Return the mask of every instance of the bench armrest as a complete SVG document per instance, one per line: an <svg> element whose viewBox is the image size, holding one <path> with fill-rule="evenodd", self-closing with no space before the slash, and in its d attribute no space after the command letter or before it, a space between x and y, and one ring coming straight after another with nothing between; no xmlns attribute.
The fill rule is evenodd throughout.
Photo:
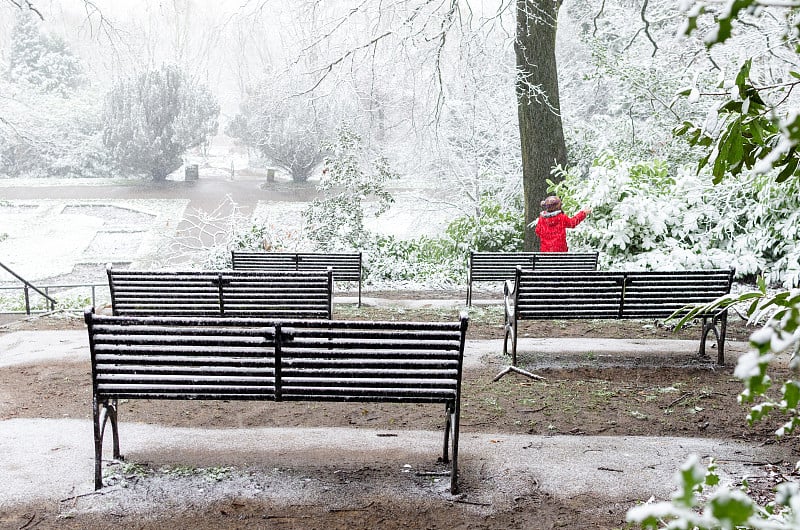
<svg viewBox="0 0 800 530"><path fill-rule="evenodd" d="M514 297L516 287L516 283L511 280L504 280L504 298Z"/></svg>
<svg viewBox="0 0 800 530"><path fill-rule="evenodd" d="M507 324L510 318L515 312L515 304L516 298L515 294L516 288L516 282L511 280L506 280L504 283L504 300L505 320Z"/></svg>

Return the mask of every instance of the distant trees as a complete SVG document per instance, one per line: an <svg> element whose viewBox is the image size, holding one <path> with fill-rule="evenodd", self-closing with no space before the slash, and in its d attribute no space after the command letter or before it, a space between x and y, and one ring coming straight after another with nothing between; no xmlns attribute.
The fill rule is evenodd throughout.
<svg viewBox="0 0 800 530"><path fill-rule="evenodd" d="M195 82L175 66L165 65L158 69L147 71L132 79L121 79L116 82L106 98L103 116L104 132L103 139L113 158L123 169L148 174L155 180L161 180L182 165L182 156L188 149L202 144L217 132L220 107L216 99L205 85Z"/></svg>
<svg viewBox="0 0 800 530"><path fill-rule="evenodd" d="M266 79L248 91L248 95L241 105L241 114L237 115L226 130L228 135L257 150L275 166L289 172L294 182L305 182L322 162L326 154L325 145L331 141L336 125L331 108L331 98L321 101L309 94L295 94L293 88L284 81Z"/></svg>
<svg viewBox="0 0 800 530"><path fill-rule="evenodd" d="M8 75L12 82L32 86L43 92L65 95L79 86L83 80L83 69L77 57L71 52L62 38L56 35L49 35L41 31L39 18L31 10L21 9L16 14L16 22L12 31Z"/></svg>
<svg viewBox="0 0 800 530"><path fill-rule="evenodd" d="M99 111L98 98L86 81L81 63L60 36L45 31L39 16L30 9L14 9L15 22L11 32L0 86L0 177L91 177L107 174L106 158L100 137Z"/></svg>

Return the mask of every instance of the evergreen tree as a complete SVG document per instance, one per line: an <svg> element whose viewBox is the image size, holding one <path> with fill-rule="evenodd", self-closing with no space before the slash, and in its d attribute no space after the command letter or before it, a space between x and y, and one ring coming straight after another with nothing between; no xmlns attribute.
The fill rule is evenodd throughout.
<svg viewBox="0 0 800 530"><path fill-rule="evenodd" d="M204 143L217 132L220 107L216 99L205 85L194 83L178 67L165 65L159 69L143 73L133 80L122 79L117 82L107 96L104 113L104 143L121 168L134 172L149 174L155 180L162 180L169 174L181 166L183 154L189 149Z"/></svg>
<svg viewBox="0 0 800 530"><path fill-rule="evenodd" d="M16 21L12 34L8 75L12 82L31 85L44 92L66 94L78 87L83 81L82 68L77 58L72 53L63 39L57 36L51 36L41 31L38 20L31 10L18 10Z"/></svg>

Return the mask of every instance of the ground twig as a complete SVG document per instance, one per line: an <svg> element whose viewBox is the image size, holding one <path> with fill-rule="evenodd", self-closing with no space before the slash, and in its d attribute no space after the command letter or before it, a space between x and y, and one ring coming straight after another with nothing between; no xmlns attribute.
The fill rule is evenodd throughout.
<svg viewBox="0 0 800 530"><path fill-rule="evenodd" d="M35 511L28 520L23 525L19 527L19 530L24 530L29 527L36 517L37 515Z"/></svg>
<svg viewBox="0 0 800 530"><path fill-rule="evenodd" d="M469 501L461 499L454 499L453 502L471 505L488 507L491 506L491 503L483 503L471 501Z"/></svg>
<svg viewBox="0 0 800 530"><path fill-rule="evenodd" d="M692 392L688 392L673 401L669 404L668 404L666 408L669 408L675 405L681 401L682 401L693 394Z"/></svg>
<svg viewBox="0 0 800 530"><path fill-rule="evenodd" d="M507 367L500 372L493 380L493 382L497 382L500 379L507 374L512 371L533 379L540 380L545 380L545 378L531 372L524 370L512 365Z"/></svg>

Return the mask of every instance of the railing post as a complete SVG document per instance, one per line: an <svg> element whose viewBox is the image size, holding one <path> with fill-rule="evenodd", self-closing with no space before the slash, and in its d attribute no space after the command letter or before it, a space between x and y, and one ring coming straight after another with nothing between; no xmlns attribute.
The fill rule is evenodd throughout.
<svg viewBox="0 0 800 530"><path fill-rule="evenodd" d="M27 284L25 284L24 287L24 294L25 302L26 314L30 316L30 304L29 289Z"/></svg>
<svg viewBox="0 0 800 530"><path fill-rule="evenodd" d="M49 301L49 286L45 286L44 288L44 292L46 296L45 302L46 306L49 304L51 312L55 310L54 302L50 299Z"/></svg>

